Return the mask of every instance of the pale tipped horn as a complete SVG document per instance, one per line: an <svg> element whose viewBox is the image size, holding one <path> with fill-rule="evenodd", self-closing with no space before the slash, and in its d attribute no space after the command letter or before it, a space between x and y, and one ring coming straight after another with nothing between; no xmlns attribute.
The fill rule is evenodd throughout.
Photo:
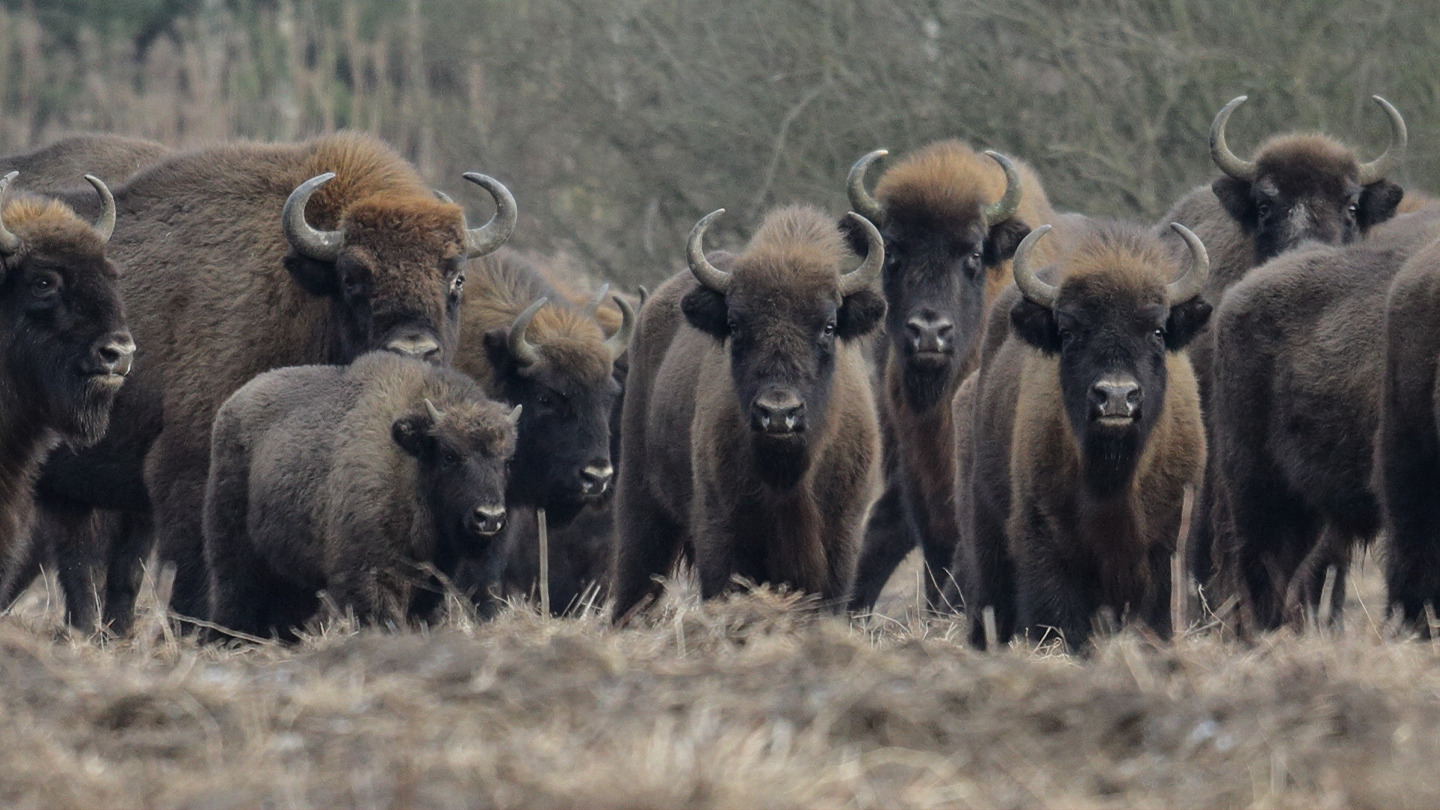
<svg viewBox="0 0 1440 810"><path fill-rule="evenodd" d="M12 255L20 249L20 239L6 228L3 221L3 216L0 216L0 255ZM0 178L0 209L3 209L4 195L12 181L18 176L19 171L12 171Z"/></svg>
<svg viewBox="0 0 1440 810"><path fill-rule="evenodd" d="M465 228L465 245L467 256L474 258L493 252L505 243L514 229L519 214L514 198L506 187L497 180L486 175L474 172L469 172L462 175L465 179L480 186L488 192L494 201L497 211L488 223L478 228Z"/></svg>
<svg viewBox="0 0 1440 810"><path fill-rule="evenodd" d="M1059 288L1038 278L1036 271L1030 264L1030 253L1035 244L1051 230L1052 226L1046 223L1032 231L1022 240L1013 257L1012 267L1015 284L1026 299L1041 307L1052 308L1058 298Z"/></svg>
<svg viewBox="0 0 1440 810"><path fill-rule="evenodd" d="M454 199L440 189L432 189L432 193L436 199L442 202L450 204L455 204Z"/></svg>
<svg viewBox="0 0 1440 810"><path fill-rule="evenodd" d="M731 275L715 267L706 259L703 247L703 236L711 221L725 213L725 208L713 211L700 219L692 229L688 239L686 252L689 268L694 276L701 285L723 295L728 292L731 282Z"/></svg>
<svg viewBox="0 0 1440 810"><path fill-rule="evenodd" d="M116 209L114 197L107 185L97 176L86 174L83 178L92 185L101 199L101 208L99 216L93 228L103 243L107 243L112 236L116 220Z"/></svg>
<svg viewBox="0 0 1440 810"><path fill-rule="evenodd" d="M607 281L600 286L587 302L583 310L583 314L587 317L594 317L610 288L610 284Z"/></svg>
<svg viewBox="0 0 1440 810"><path fill-rule="evenodd" d="M1207 250L1199 238L1188 228L1177 222L1173 222L1169 225L1186 242L1192 257L1192 262L1185 272L1177 279L1167 284L1166 291L1168 303L1172 305L1187 301L1200 294L1208 276L1209 262Z"/></svg>
<svg viewBox="0 0 1440 810"><path fill-rule="evenodd" d="M863 156L852 166L847 179L847 188L852 209L874 222L879 222L883 215L883 209L877 200L865 188L865 176L869 165L879 158L889 155L887 149L877 149Z"/></svg>
<svg viewBox="0 0 1440 810"><path fill-rule="evenodd" d="M982 208L982 218L986 229L1012 218L1020 206L1022 189L1018 172L1012 162L1005 156L993 150L987 150L985 154L999 164L1003 171L1006 179L1006 188L1000 200Z"/></svg>
<svg viewBox="0 0 1440 810"><path fill-rule="evenodd" d="M635 325L635 313L629 302L619 296L613 296L612 299L620 310L622 317L622 324L615 334L606 340L605 344L610 353L612 362L623 354L628 349Z"/></svg>
<svg viewBox="0 0 1440 810"><path fill-rule="evenodd" d="M305 219L305 208L313 192L335 177L334 172L326 172L302 183L289 196L282 211L282 224L286 237L300 254L319 261L332 262L337 259L344 242L344 234L341 230L321 231L311 226Z"/></svg>
<svg viewBox="0 0 1440 810"><path fill-rule="evenodd" d="M423 404L428 415L432 422L437 423L442 420L443 414L428 397L423 399Z"/></svg>
<svg viewBox="0 0 1440 810"><path fill-rule="evenodd" d="M847 296L872 286L879 277L885 260L884 240L871 220L853 211L847 214L857 226L861 228L866 235L868 245L865 259L858 268L839 277L839 291L841 296Z"/></svg>
<svg viewBox="0 0 1440 810"><path fill-rule="evenodd" d="M637 285L637 295L640 305L643 308L651 293L645 285Z"/></svg>
<svg viewBox="0 0 1440 810"><path fill-rule="evenodd" d="M1209 138L1209 145L1212 161L1225 174L1236 179L1249 182L1255 179L1257 172L1257 165L1253 162L1244 160L1235 155L1228 147L1225 136L1226 125L1233 111L1247 100L1249 96L1241 95L1232 100L1221 109L1212 123Z"/></svg>
<svg viewBox="0 0 1440 810"><path fill-rule="evenodd" d="M518 425L523 409L523 404L517 404L507 416L507 419L512 426Z"/></svg>
<svg viewBox="0 0 1440 810"><path fill-rule="evenodd" d="M1388 117L1391 127L1391 141L1385 152L1379 157L1359 167L1359 183L1364 186L1385 178L1403 158L1408 142L1408 132L1404 119L1395 107L1379 95L1375 95L1371 98L1379 105Z"/></svg>
<svg viewBox="0 0 1440 810"><path fill-rule="evenodd" d="M507 343L510 353L521 367L533 366L541 359L538 349L527 340L526 333L529 325L538 311L548 303L548 297L541 297L535 301L517 316L510 329L508 335Z"/></svg>

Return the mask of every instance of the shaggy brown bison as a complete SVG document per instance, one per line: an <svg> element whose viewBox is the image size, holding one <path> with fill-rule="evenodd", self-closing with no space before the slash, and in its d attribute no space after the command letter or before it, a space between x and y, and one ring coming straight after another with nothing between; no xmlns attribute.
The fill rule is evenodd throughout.
<svg viewBox="0 0 1440 810"><path fill-rule="evenodd" d="M852 219L869 236L868 254L858 268L845 273L850 254L836 224L814 208L794 206L767 214L742 254L703 254L702 239L707 226L723 209L701 219L690 234L687 252L689 271L668 279L644 305L631 351L631 365L622 421L622 468L617 500L618 535L615 617L623 617L657 590L653 577L667 572L683 549L692 558L706 599L727 590L735 574L758 582L783 583L836 604L848 597L864 521L878 491L880 450L873 395L860 338L872 332L884 316L885 302L872 288L884 261L883 241L875 227L855 213Z"/></svg>
<svg viewBox="0 0 1440 810"><path fill-rule="evenodd" d="M930 605L938 605L941 589L949 583L958 527L953 494L954 460L950 399L973 363L973 348L992 299L1008 281L1010 256L1031 227L1050 221L1053 215L1040 183L1031 169L994 152L977 153L961 141L947 140L928 145L887 170L877 184L873 198L864 188L865 169L885 151L866 154L853 166L848 183L852 207L872 221L884 236L886 252L882 283L888 307L880 411L886 441L887 507L872 515L860 560L851 609L870 610L899 561L918 544L927 563L926 591ZM851 246L864 256L865 244L858 231L851 233Z"/></svg>
<svg viewBox="0 0 1440 810"><path fill-rule="evenodd" d="M141 347L136 378L117 400L115 426L97 448L75 457L57 458L47 467L42 488L88 506L135 511L150 503L162 559L177 565L172 607L183 616L201 616L208 610L199 526L213 415L225 398L253 376L272 368L310 363L346 363L364 351L381 348L438 362L452 360L457 338L464 259L494 251L507 238L515 219L513 200L499 183L481 175L465 175L496 199L497 216L483 228L467 228L460 207L437 199L412 167L376 138L344 132L297 144L230 144L177 154L137 173L115 192L122 218L110 250L120 263L143 270L124 275L120 284Z"/></svg>
<svg viewBox="0 0 1440 810"><path fill-rule="evenodd" d="M1372 482L1375 441L1384 387L1386 294L1408 256L1440 234L1440 212L1433 208L1401 216L1376 229L1365 241L1342 247L1316 247L1287 254L1252 272L1229 291L1216 313L1212 435L1218 467L1216 483L1229 507L1226 551L1235 563L1250 620L1261 628L1272 628L1319 601L1327 567L1335 566L1334 616L1343 602L1346 570L1353 541L1369 542L1380 528L1381 513Z"/></svg>
<svg viewBox="0 0 1440 810"><path fill-rule="evenodd" d="M0 181L0 373L0 509L0 605L9 606L18 590L34 512L34 483L43 460L62 441L80 447L95 443L106 430L114 400L131 370L135 344L127 328L115 265L107 257L107 244L117 219L112 196L102 180L86 176L102 201L102 214L94 227L79 219L71 208L55 200L23 194L4 196L17 174L10 171Z"/></svg>
<svg viewBox="0 0 1440 810"><path fill-rule="evenodd" d="M219 626L251 635L292 635L318 608L317 592L323 589L367 624L386 616L398 604L404 617L423 618L439 604L441 592L433 571L450 577L461 558L482 553L505 522L506 467L515 449L515 424L522 410L491 401L474 381L461 373L386 352L372 352L347 366L309 366L279 369L257 377L232 395L216 414L204 516L205 555L210 574L211 619Z"/></svg>
<svg viewBox="0 0 1440 810"><path fill-rule="evenodd" d="M1044 225L1025 238L1014 257L1015 289L1005 291L995 304L1009 315L1010 332L963 393L974 398L971 466L965 503L969 510L961 540L978 564L966 605L972 617L972 640L985 643L974 620L992 606L1000 642L1021 631L1035 640L1053 631L1074 648L1087 642L1097 613L1129 614L1168 634L1169 564L1175 545L1185 484L1197 481L1203 466L1205 442L1195 381L1183 348L1209 318L1210 307L1201 294L1208 266L1204 245L1183 226L1173 226L1189 243L1192 258L1183 272L1165 245L1150 231L1126 224L1088 221L1069 224L1057 263L1037 273L1028 253L1051 228Z"/></svg>
<svg viewBox="0 0 1440 810"><path fill-rule="evenodd" d="M43 193L56 193L75 188L85 174L93 175L110 185L117 185L138 171L170 155L171 149L154 141L109 134L79 134L65 137L31 152L0 158L0 172L19 171L16 188ZM94 209L91 205L77 206L77 211L88 213Z"/></svg>

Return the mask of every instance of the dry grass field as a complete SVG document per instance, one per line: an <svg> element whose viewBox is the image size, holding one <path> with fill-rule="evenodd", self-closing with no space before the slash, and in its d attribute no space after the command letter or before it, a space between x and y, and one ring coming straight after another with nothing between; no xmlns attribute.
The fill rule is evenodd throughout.
<svg viewBox="0 0 1440 810"><path fill-rule="evenodd" d="M1376 564L1362 569L1343 632L1280 633L1246 646L1199 628L1170 646L1127 633L1103 642L1089 658L1018 645L994 655L963 648L961 625L915 618L913 584L898 576L884 615L856 622L809 612L789 597L762 592L704 606L683 586L644 626L613 630L596 611L578 620L547 620L522 605L483 625L461 616L425 632L356 632L342 619L328 623L296 647L207 648L169 634L150 588L134 640L102 643L65 634L55 592L37 587L0 625L0 805L8 807L792 807L1425 806L1440 803L1440 646L1395 638L1381 624Z"/></svg>

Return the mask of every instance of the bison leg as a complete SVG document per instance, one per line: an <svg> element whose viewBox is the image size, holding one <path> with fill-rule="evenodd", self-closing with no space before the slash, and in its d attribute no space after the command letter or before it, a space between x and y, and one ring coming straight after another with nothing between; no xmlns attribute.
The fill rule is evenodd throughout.
<svg viewBox="0 0 1440 810"><path fill-rule="evenodd" d="M849 606L850 611L856 613L869 613L873 610L882 592L895 570L916 545L916 539L905 519L898 480L892 477L881 498L876 504L867 526L857 566L856 580Z"/></svg>
<svg viewBox="0 0 1440 810"><path fill-rule="evenodd" d="M8 610L40 574L53 549L41 539L34 531L17 535L5 551L3 574L0 578L0 610ZM4 516L0 516L0 521L4 521Z"/></svg>
<svg viewBox="0 0 1440 810"><path fill-rule="evenodd" d="M645 490L641 472L632 465L622 465L621 484L616 494L618 537L615 562L614 590L616 598L612 616L617 620L622 619L643 602L659 594L660 586L654 578L666 574L673 567L683 540L683 530Z"/></svg>
<svg viewBox="0 0 1440 810"><path fill-rule="evenodd" d="M96 576L108 552L109 528L98 511L80 505L58 508L54 504L43 510L34 535L37 543L53 549L58 581L65 595L67 624L86 633L96 632L98 625L100 590Z"/></svg>
<svg viewBox="0 0 1440 810"><path fill-rule="evenodd" d="M134 619L134 607L143 577L144 564L153 544L153 531L148 513L118 513L105 528L114 532L108 543L108 558L102 623L114 634L122 637L128 635Z"/></svg>
<svg viewBox="0 0 1440 810"><path fill-rule="evenodd" d="M978 503L973 510L972 519L962 532L962 542L957 548L954 570L971 572L962 586L972 646L984 650L987 644L982 613L986 607L993 608L998 643L1003 644L1009 641L1016 629L1018 611L1016 602L1017 578L1014 562L1007 548L1005 520Z"/></svg>
<svg viewBox="0 0 1440 810"><path fill-rule="evenodd" d="M1089 641L1097 605L1087 597L1088 586L1076 572L1067 572L1041 554L1017 566L1017 623L1032 643L1053 639L1058 634L1071 649L1079 649Z"/></svg>
<svg viewBox="0 0 1440 810"><path fill-rule="evenodd" d="M209 580L205 563L202 518L210 455L208 444L202 447L190 442L178 431L165 430L156 440L146 461L146 485L152 499L156 540L162 562L174 565L175 574L170 607L175 614L185 618L206 616L210 607L207 595Z"/></svg>

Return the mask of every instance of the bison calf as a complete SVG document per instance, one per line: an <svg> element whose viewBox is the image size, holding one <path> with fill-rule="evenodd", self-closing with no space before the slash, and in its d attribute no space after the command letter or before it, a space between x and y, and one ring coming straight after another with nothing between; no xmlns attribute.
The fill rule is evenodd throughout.
<svg viewBox="0 0 1440 810"><path fill-rule="evenodd" d="M213 429L211 471L205 495L204 539L211 580L212 619L217 625L252 635L289 635L318 609L317 590L324 589L367 624L383 616L417 577L429 583L434 570L448 576L462 557L482 552L505 521L506 467L514 451L518 413L488 399L478 385L463 374L388 353L370 353L348 367L310 366L282 369L259 376L236 392L219 410ZM439 590L418 588L404 613L422 618L439 603Z"/></svg>

